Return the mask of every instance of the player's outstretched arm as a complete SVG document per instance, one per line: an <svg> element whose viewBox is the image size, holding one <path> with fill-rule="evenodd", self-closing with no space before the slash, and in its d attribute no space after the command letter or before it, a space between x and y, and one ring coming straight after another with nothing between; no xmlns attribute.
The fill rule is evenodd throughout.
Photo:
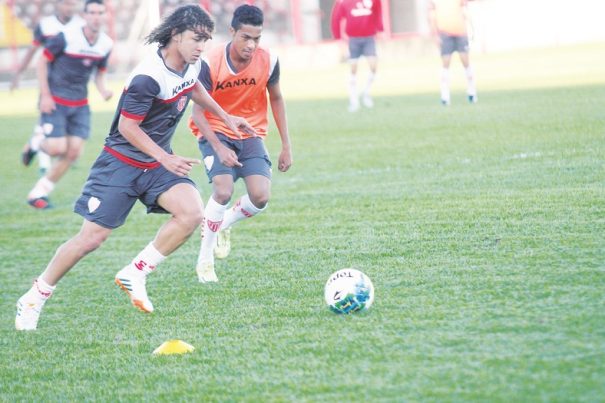
<svg viewBox="0 0 605 403"><path fill-rule="evenodd" d="M255 130L244 118L227 114L211 97L203 86L198 82L194 88L192 95L192 98L194 102L218 117L225 122L225 123L234 133L238 134L240 130L252 136L256 136L257 134Z"/></svg>
<svg viewBox="0 0 605 403"><path fill-rule="evenodd" d="M273 115L281 140L282 147L278 161L278 169L282 172L286 172L291 166L293 161L292 158L291 145L287 121L285 102L280 87L278 80L277 82L269 86L268 85L269 98Z"/></svg>
<svg viewBox="0 0 605 403"><path fill-rule="evenodd" d="M97 72L95 76L95 85L98 91L104 100L107 101L113 96L113 91L109 90L106 85L106 81L105 79L106 75L104 70L97 70Z"/></svg>
<svg viewBox="0 0 605 403"><path fill-rule="evenodd" d="M19 86L21 74L26 70L30 63L34 55L39 48L39 45L32 45L27 50L21 63L17 69L12 79L10 86L10 91L16 90Z"/></svg>
<svg viewBox="0 0 605 403"><path fill-rule="evenodd" d="M39 108L42 113L49 113L53 112L56 108L55 102L52 97L48 80L48 69L49 60L45 57L41 57L38 62L37 69L36 71L40 89L40 99Z"/></svg>
<svg viewBox="0 0 605 403"><path fill-rule="evenodd" d="M152 157L156 160L169 171L181 177L187 176L191 170L193 165L202 163L199 159L188 158L168 153L153 141L139 126L141 121L128 118L122 115L119 122L118 129L123 136L134 146L143 152Z"/></svg>

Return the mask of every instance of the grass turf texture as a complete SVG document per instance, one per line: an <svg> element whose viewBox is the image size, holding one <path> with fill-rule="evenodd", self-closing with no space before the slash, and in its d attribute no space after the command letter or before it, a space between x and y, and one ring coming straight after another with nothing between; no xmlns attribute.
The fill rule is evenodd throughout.
<svg viewBox="0 0 605 403"><path fill-rule="evenodd" d="M462 92L455 93L451 108L440 107L434 83L426 92L391 94L385 88L372 110L349 116L344 99L297 99L287 102L296 163L288 174L274 173L273 197L267 212L234 228L232 255L216 265L220 284L198 285L194 269L199 237L195 235L150 277L147 288L157 310L149 316L136 311L113 283L113 275L149 242L167 216L147 215L139 204L123 226L65 277L44 310L36 333L14 331L15 302L51 257L56 247L77 231L82 219L70 211L109 126L111 112L94 113L94 134L82 158L58 186L52 198L57 208L44 213L27 207L24 198L37 177L35 169L19 167L19 152L34 119L30 116L4 118L1 130L0 257L0 401L38 400L177 400L320 401L343 399L450 401L599 401L605 394L605 218L604 119L605 86L599 77L580 84L561 69L559 85L552 70L532 86L522 70L511 73L510 81L524 86L513 90L499 88L497 73L484 83L479 105L464 104ZM372 277L377 297L369 313L338 317L323 303L323 285L333 270L355 266ZM166 339L179 338L197 347L194 354L157 358L150 353ZM182 123L175 137L176 152L197 157L196 145ZM193 175L206 200L210 191L200 167ZM280 146L275 130L267 143L275 162ZM562 57L548 50L535 58L544 64ZM591 57L570 47L566 52ZM332 75L334 83L342 77L339 70Z"/></svg>

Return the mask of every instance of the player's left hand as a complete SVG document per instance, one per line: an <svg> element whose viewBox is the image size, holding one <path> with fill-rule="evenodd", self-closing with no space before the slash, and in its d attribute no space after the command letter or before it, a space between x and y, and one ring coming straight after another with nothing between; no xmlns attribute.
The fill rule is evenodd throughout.
<svg viewBox="0 0 605 403"><path fill-rule="evenodd" d="M194 165L198 165L202 162L198 159L183 157L178 155L172 154L167 154L162 158L157 161L165 168L180 177L184 177L188 175Z"/></svg>
<svg viewBox="0 0 605 403"><path fill-rule="evenodd" d="M16 73L11 81L9 89L11 92L15 90L19 87L20 81L20 74L18 73Z"/></svg>
<svg viewBox="0 0 605 403"><path fill-rule="evenodd" d="M104 90L101 94L103 100L107 101L112 98L113 94L113 91L109 90Z"/></svg>
<svg viewBox="0 0 605 403"><path fill-rule="evenodd" d="M290 148L283 148L281 152L280 153L278 161L278 168L280 172L284 172L288 171L292 164L292 154Z"/></svg>
<svg viewBox="0 0 605 403"><path fill-rule="evenodd" d="M225 122L233 132L241 138L240 130L249 135L253 137L258 136L255 130L247 121L247 120L241 117L232 115L228 115L228 117Z"/></svg>

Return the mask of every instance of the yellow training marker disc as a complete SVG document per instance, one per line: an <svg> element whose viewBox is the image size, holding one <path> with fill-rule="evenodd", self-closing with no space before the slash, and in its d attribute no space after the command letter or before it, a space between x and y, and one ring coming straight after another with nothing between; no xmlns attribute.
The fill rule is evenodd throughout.
<svg viewBox="0 0 605 403"><path fill-rule="evenodd" d="M154 355L165 355L182 354L191 352L195 350L193 346L181 340L176 339L172 340L169 340L163 343L157 348L153 352Z"/></svg>

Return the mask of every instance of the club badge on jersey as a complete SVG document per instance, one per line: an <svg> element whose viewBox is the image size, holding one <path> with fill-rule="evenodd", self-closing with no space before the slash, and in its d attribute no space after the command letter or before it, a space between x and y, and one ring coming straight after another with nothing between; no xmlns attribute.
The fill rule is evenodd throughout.
<svg viewBox="0 0 605 403"><path fill-rule="evenodd" d="M178 112L182 112L185 107L187 104L187 96L181 96L177 104L177 108Z"/></svg>

